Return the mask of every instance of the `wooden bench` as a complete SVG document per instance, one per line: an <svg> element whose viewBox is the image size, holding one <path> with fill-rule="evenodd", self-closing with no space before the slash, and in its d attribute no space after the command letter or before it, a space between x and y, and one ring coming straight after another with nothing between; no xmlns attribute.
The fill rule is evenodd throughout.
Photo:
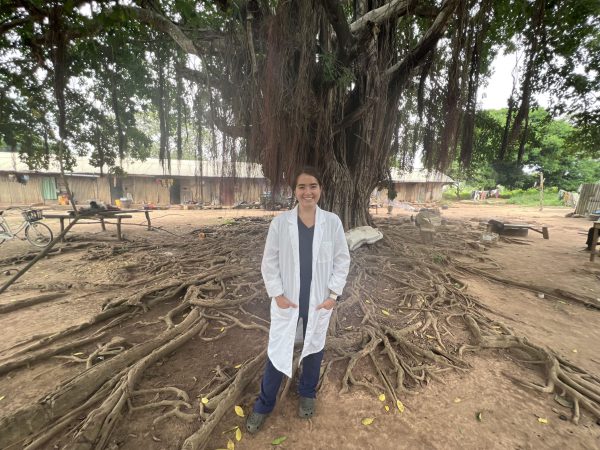
<svg viewBox="0 0 600 450"><path fill-rule="evenodd" d="M106 231L105 219L117 219L116 228L117 226L117 236L119 241L123 241L122 232L122 219L129 219L133 217L130 213L135 213L144 212L146 217L148 230L151 230L151 223L148 210L120 210L118 211L97 211L93 212L87 211L81 212L78 216L82 219L92 219L99 220L103 231ZM59 219L60 223L61 233L65 230L65 220L69 219L70 220L76 216L72 211L65 213L56 213L44 214L44 218L53 219Z"/></svg>
<svg viewBox="0 0 600 450"><path fill-rule="evenodd" d="M540 230L536 228L529 224L517 224L505 223L491 219L488 223L487 231L497 233L501 235L510 236L520 236L522 237L527 236L529 229L542 235L544 239L549 239L549 232L547 226L543 225Z"/></svg>

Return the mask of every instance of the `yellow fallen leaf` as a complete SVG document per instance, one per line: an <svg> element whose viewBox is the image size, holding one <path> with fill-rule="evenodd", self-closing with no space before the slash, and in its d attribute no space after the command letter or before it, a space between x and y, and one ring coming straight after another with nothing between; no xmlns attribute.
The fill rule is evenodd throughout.
<svg viewBox="0 0 600 450"><path fill-rule="evenodd" d="M481 422L483 418L482 415L482 413L481 412L477 412L476 415L476 419Z"/></svg>
<svg viewBox="0 0 600 450"><path fill-rule="evenodd" d="M271 445L279 445L284 442L287 438L287 436L282 436L275 439L271 442Z"/></svg>
<svg viewBox="0 0 600 450"><path fill-rule="evenodd" d="M220 330L220 332L223 332L225 328L223 327L221 327Z"/></svg>
<svg viewBox="0 0 600 450"><path fill-rule="evenodd" d="M428 334L426 334L426 337L429 339L435 339L435 337Z"/></svg>
<svg viewBox="0 0 600 450"><path fill-rule="evenodd" d="M4 399L5 397L5 395L1 395L0 397L0 401Z"/></svg>
<svg viewBox="0 0 600 450"><path fill-rule="evenodd" d="M202 404L204 404L204 405L208 404L209 400L208 398L204 397L202 397L201 400Z"/></svg>
<svg viewBox="0 0 600 450"><path fill-rule="evenodd" d="M80 356L84 354L83 352L76 352L78 353L73 353L73 356Z"/></svg>
<svg viewBox="0 0 600 450"><path fill-rule="evenodd" d="M549 421L545 418L538 417L538 422L542 424L547 424L548 422Z"/></svg>
<svg viewBox="0 0 600 450"><path fill-rule="evenodd" d="M236 405L234 408L236 414L240 417L245 417L244 414L244 412L241 406Z"/></svg>
<svg viewBox="0 0 600 450"><path fill-rule="evenodd" d="M235 445L233 441L230 438L227 443L227 450L233 450L235 449Z"/></svg>
<svg viewBox="0 0 600 450"><path fill-rule="evenodd" d="M401 401L399 400L397 400L396 405L401 414L402 413L403 413L405 409L405 407Z"/></svg>
<svg viewBox="0 0 600 450"><path fill-rule="evenodd" d="M365 303L370 304L371 302L369 300L365 300Z"/></svg>
<svg viewBox="0 0 600 450"><path fill-rule="evenodd" d="M362 424L366 426L371 425L374 421L376 419L372 418L363 418L361 421Z"/></svg>
<svg viewBox="0 0 600 450"><path fill-rule="evenodd" d="M457 397L457 398L454 399L454 403L460 403L461 401L461 399Z"/></svg>
<svg viewBox="0 0 600 450"><path fill-rule="evenodd" d="M233 367L236 369L239 369L242 365L243 364L239 364Z"/></svg>
<svg viewBox="0 0 600 450"><path fill-rule="evenodd" d="M390 411L390 407L387 405L384 406L384 407L387 413L388 412Z"/></svg>
<svg viewBox="0 0 600 450"><path fill-rule="evenodd" d="M238 442L241 441L242 437L242 433L239 427L236 430L235 434L235 438Z"/></svg>
<svg viewBox="0 0 600 450"><path fill-rule="evenodd" d="M385 394L383 393L378 396L379 401L384 402L386 399Z"/></svg>
<svg viewBox="0 0 600 450"><path fill-rule="evenodd" d="M381 311L384 315L389 316L390 314L387 310L383 309Z"/></svg>
<svg viewBox="0 0 600 450"><path fill-rule="evenodd" d="M572 351L573 353L577 353L579 351L577 349L573 349Z"/></svg>

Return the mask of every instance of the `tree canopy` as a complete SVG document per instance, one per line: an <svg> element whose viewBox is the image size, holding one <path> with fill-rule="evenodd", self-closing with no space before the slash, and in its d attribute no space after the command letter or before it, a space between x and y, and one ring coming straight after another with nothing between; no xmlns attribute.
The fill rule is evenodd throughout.
<svg viewBox="0 0 600 450"><path fill-rule="evenodd" d="M187 0L52 0L7 0L0 13L0 135L7 147L20 149L32 166L46 164L50 154L56 154L67 167L74 152L89 155L93 164L111 171L123 157L143 158L149 154L152 137L139 118L151 116L158 122L159 157L167 163L194 148L195 158L259 161L272 184L286 183L297 168L308 163L322 169L325 185L324 206L338 213L347 227L369 223L368 195L387 176L390 163L408 169L418 153L428 168L446 169L457 157L464 168L478 159L475 130L478 94L490 74L491 61L500 50L520 50L524 56L508 106L502 137L496 144L499 161L516 152L518 164L523 162L531 128L536 92L554 93L551 113L565 115L577 128L577 143L590 152L599 147L599 108L600 2L596 0L539 0L351 1L321 0L285 2L263 0L203 2Z"/></svg>

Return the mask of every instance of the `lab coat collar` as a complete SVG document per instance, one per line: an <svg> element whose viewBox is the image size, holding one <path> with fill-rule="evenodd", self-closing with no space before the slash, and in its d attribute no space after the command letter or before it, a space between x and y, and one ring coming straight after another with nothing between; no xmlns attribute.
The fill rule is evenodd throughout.
<svg viewBox="0 0 600 450"><path fill-rule="evenodd" d="M298 205L296 205L289 213L287 218L288 222L292 224L297 225L298 217ZM322 224L326 219L325 215L323 210L317 206L316 208L316 212L315 223Z"/></svg>

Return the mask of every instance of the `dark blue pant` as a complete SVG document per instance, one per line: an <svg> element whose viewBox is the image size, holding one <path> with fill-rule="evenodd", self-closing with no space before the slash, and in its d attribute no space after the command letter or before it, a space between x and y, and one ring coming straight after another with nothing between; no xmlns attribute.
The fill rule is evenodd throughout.
<svg viewBox="0 0 600 450"><path fill-rule="evenodd" d="M259 396L254 405L254 411L263 414L267 414L271 412L275 406L277 394L284 374L276 369L268 358L261 386L261 391ZM316 388L319 380L320 368L323 357L324 349L319 352L309 355L302 360L302 371L299 381L298 392L301 397L316 398Z"/></svg>

